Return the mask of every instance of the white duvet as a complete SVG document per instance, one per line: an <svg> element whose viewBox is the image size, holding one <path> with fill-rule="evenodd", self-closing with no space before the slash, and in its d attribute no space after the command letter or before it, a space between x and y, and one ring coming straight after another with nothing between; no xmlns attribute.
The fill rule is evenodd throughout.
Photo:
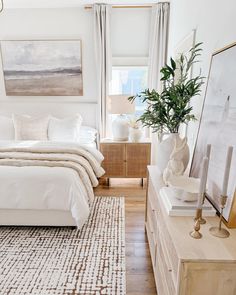
<svg viewBox="0 0 236 295"><path fill-rule="evenodd" d="M90 204L93 199L93 187L98 185L97 177L103 176L104 171L101 166L103 156L98 150L74 143L59 142L17 141L0 141L0 209L39 209L43 210L47 209L54 210L70 210L75 221L78 227L81 227L88 217Z"/></svg>

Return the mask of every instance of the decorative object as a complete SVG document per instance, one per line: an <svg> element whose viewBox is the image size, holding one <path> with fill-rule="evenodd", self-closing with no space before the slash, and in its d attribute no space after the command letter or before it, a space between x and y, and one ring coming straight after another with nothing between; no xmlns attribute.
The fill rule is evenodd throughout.
<svg viewBox="0 0 236 295"><path fill-rule="evenodd" d="M184 202L193 202L197 200L198 199L199 187L200 183L199 179L195 178L191 178L184 175L180 175L182 176L173 176L168 180L167 185L172 189L175 194L175 197L180 200Z"/></svg>
<svg viewBox="0 0 236 295"><path fill-rule="evenodd" d="M233 78L236 76L236 43L216 52L212 56L207 87L205 97L195 149L190 174L193 177L199 177L199 161L204 156L206 143L212 144L211 160L209 164L209 170L207 188L207 196L219 212L221 210L220 205L218 200L222 194L222 183L225 161L224 157L228 146L236 146L236 114L235 110L236 106L236 85ZM223 214L223 219L227 224L228 227L236 227L236 195L235 190L236 168L236 158L233 154L231 169L229 177L229 182L227 194L228 198Z"/></svg>
<svg viewBox="0 0 236 295"><path fill-rule="evenodd" d="M142 179L147 177L147 167L150 163L151 151L151 144L150 140L143 140L137 143L127 142L122 142L106 139L102 139L100 145L100 149L104 157L104 162L103 160L102 166L106 172L104 177L108 178L142 178Z"/></svg>
<svg viewBox="0 0 236 295"><path fill-rule="evenodd" d="M236 253L235 249L236 241L236 230L230 230L230 239L218 239L211 236L208 231L210 226L218 225L219 220L217 216L208 218L206 226L201 226L201 232L205 238L199 240L194 239L188 234L193 224L192 216L168 216L165 209L164 200L159 193L163 189L172 190L167 187L163 187L162 175L158 172L158 167L154 166L148 166L148 180L147 185L145 224L153 270L157 290L155 294L162 295L217 295L235 295L236 285ZM189 202L182 202L187 205ZM142 292L146 295L149 292ZM181 202L174 198L175 201Z"/></svg>
<svg viewBox="0 0 236 295"><path fill-rule="evenodd" d="M190 236L195 239L200 239L202 238L202 234L200 232L200 227L201 223L199 217L195 222L193 231L190 232Z"/></svg>
<svg viewBox="0 0 236 295"><path fill-rule="evenodd" d="M176 190L171 187L164 187L160 189L160 198L161 198L164 205L164 207L166 211L169 216L188 216L193 217L196 213L196 211L197 201L183 201L176 198ZM205 200L204 204L203 205L204 216L206 216L211 217L216 215L216 211L212 205L210 204L208 200Z"/></svg>
<svg viewBox="0 0 236 295"><path fill-rule="evenodd" d="M0 258L0 269L1 277L0 286L1 294L18 295L30 294L34 295L43 294L111 294L124 295L126 291L125 274L125 225L124 198L120 197L109 197L96 197L89 219L80 231L66 227L1 227L0 232L0 245L1 249Z"/></svg>
<svg viewBox="0 0 236 295"><path fill-rule="evenodd" d="M227 196L222 195L220 198L220 209L221 207L220 215L219 226L211 227L209 230L212 235L217 237L220 238L226 238L230 236L230 235L229 231L224 228L222 228L222 225L223 211L225 207L227 200Z"/></svg>
<svg viewBox="0 0 236 295"><path fill-rule="evenodd" d="M5 83L6 95L11 96L79 96L83 95L82 71L81 40L36 40L28 41L20 40L16 41L1 41L1 47L3 68Z"/></svg>
<svg viewBox="0 0 236 295"><path fill-rule="evenodd" d="M177 164L176 163L176 162L180 163L180 167L176 167L172 170L180 170L184 171L186 168L188 164L189 158L189 147L188 147L186 138L182 139L179 135L179 133L171 133L169 134L164 134L160 136L160 139L157 148L157 152L159 156L158 158L157 156L157 165L161 173L162 172L163 173L165 169L166 169L170 159L170 158L173 153L173 165ZM171 175L168 175L168 169L165 173L165 182L167 182L167 178ZM174 160L175 156L177 161ZM171 163L170 161L170 165L171 167Z"/></svg>
<svg viewBox="0 0 236 295"><path fill-rule="evenodd" d="M133 114L135 111L135 106L128 101L129 96L125 95L110 95L108 98L108 111L110 114L114 114L119 115L113 120L112 125L112 129L113 139L115 140L122 141L126 141L128 140L129 132L129 127L128 120L126 114Z"/></svg>
<svg viewBox="0 0 236 295"><path fill-rule="evenodd" d="M167 156L166 157L166 161L169 158L166 168L164 170L163 175L163 179L166 185L167 183L168 185L168 180L173 176L178 176L183 175L184 172L187 166L189 159L189 149L187 144L187 140L186 138L182 139L180 138L178 133L176 133L174 137L174 146L170 155L167 154L167 150L163 150L163 155ZM163 141L159 148L159 149L164 147L161 146L167 142ZM164 162L164 158L159 161L159 162L163 163ZM171 145L168 146L171 147Z"/></svg>
<svg viewBox="0 0 236 295"><path fill-rule="evenodd" d="M143 133L142 135L142 130L140 129L140 125L138 121L136 120L138 119L130 119L129 122L129 138L131 142L138 142L141 140Z"/></svg>
<svg viewBox="0 0 236 295"><path fill-rule="evenodd" d="M222 223L223 213L227 200L227 193L229 177L231 164L233 151L233 147L231 146L229 147L228 148L226 162L224 176L223 182L222 193L220 200L220 208L221 208L220 212L220 216L219 227L211 227L210 229L210 233L215 236L217 237L224 238L229 237L230 233L226 229L222 228Z"/></svg>
<svg viewBox="0 0 236 295"><path fill-rule="evenodd" d="M163 138L163 134L168 133L172 134L178 133L181 124L186 124L190 121L196 119L192 112L192 108L189 104L192 97L200 94L204 78L199 75L189 79L189 75L192 65L198 60L196 60L199 55L201 42L190 49L187 55L181 54L178 60L170 59L170 65L164 66L161 70L163 86L161 91L147 89L139 94L129 97L129 100L133 102L137 98L141 99L142 102L147 104L147 108L141 116L139 120L142 122L143 126L151 127L153 132L157 132L160 138ZM168 150L165 148L157 147L159 148L157 160L157 164L161 172L163 172L167 165L170 156L174 147L168 148L169 154L166 153L164 157L161 150Z"/></svg>
<svg viewBox="0 0 236 295"><path fill-rule="evenodd" d="M129 127L129 138L131 142L138 142L141 140L143 133L142 135L142 130L139 129L141 128L137 128Z"/></svg>

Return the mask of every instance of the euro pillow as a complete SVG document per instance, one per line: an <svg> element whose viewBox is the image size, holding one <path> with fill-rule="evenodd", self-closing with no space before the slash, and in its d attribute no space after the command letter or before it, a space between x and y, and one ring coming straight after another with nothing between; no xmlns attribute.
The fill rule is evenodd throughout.
<svg viewBox="0 0 236 295"><path fill-rule="evenodd" d="M44 141L48 140L48 132L49 116L39 117L37 118L33 117L29 117L22 115L18 115L14 114L13 116L13 120L15 132L15 140L37 140Z"/></svg>
<svg viewBox="0 0 236 295"><path fill-rule="evenodd" d="M48 130L48 137L50 141L70 141L75 142L73 141L78 141L80 129L82 123L82 119L81 115L75 115L77 116L66 118L60 119L53 117L50 118Z"/></svg>
<svg viewBox="0 0 236 295"><path fill-rule="evenodd" d="M0 140L14 140L15 138L15 134L13 121L11 117L0 116Z"/></svg>

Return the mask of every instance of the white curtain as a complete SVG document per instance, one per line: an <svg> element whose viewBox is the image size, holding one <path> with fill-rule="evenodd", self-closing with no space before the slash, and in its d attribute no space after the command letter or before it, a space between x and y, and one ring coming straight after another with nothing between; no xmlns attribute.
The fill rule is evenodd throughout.
<svg viewBox="0 0 236 295"><path fill-rule="evenodd" d="M151 25L151 29L149 49L149 62L148 83L148 87L152 89L161 90L160 77L160 69L165 65L167 56L168 35L169 17L169 11L170 3L158 3L152 7Z"/></svg>
<svg viewBox="0 0 236 295"><path fill-rule="evenodd" d="M94 4L94 29L95 49L96 67L98 86L99 119L99 130L102 137L106 137L107 121L107 98L109 89L109 85L111 69L111 55L110 32L110 6L105 4Z"/></svg>
<svg viewBox="0 0 236 295"><path fill-rule="evenodd" d="M170 4L165 2L161 3L161 2L152 7L151 25L151 29L149 51L149 61L148 84L148 88L153 89L160 91L162 86L160 80L161 78L160 73L160 69L165 65L167 57L168 38L169 20ZM156 164L157 148L157 142L158 144L157 134L151 134L152 142L152 164Z"/></svg>

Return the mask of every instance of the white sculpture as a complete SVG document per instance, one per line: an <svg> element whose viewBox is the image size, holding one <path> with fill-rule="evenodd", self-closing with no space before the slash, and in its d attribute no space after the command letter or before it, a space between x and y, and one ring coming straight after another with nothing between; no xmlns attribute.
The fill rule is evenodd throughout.
<svg viewBox="0 0 236 295"><path fill-rule="evenodd" d="M185 153L186 149L188 150L187 140L186 137L182 139L178 138L179 139L175 138L175 142L174 147L167 165L163 173L163 179L165 184L168 185L168 180L173 176L178 176L183 175L184 172L186 168L186 164L184 162L186 155Z"/></svg>

